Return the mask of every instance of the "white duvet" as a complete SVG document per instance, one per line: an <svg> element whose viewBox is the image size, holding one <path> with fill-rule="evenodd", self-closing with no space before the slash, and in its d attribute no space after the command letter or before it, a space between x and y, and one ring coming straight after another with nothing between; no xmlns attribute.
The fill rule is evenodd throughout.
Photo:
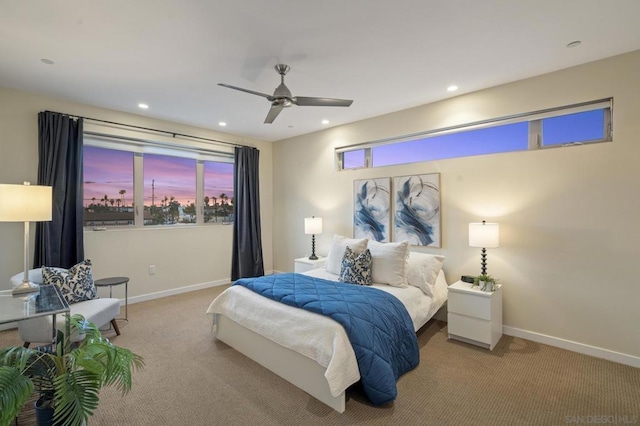
<svg viewBox="0 0 640 426"><path fill-rule="evenodd" d="M312 359L326 369L325 375L332 396L337 396L360 379L359 371L355 354L344 329L341 325L328 317L274 301L241 286L232 286L219 295L211 304L207 310L207 314L221 314L250 330L263 336L278 344ZM441 271L436 284L433 300L416 287L398 288L385 285L372 285L396 296L406 307L412 319L416 331L429 320L442 305L447 297L447 284ZM337 276L322 269L315 269L305 274L337 281Z"/></svg>

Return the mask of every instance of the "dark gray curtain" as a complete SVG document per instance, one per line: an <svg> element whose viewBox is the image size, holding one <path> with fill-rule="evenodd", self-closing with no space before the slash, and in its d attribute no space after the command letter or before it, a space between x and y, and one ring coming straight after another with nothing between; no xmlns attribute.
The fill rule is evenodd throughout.
<svg viewBox="0 0 640 426"><path fill-rule="evenodd" d="M46 111L38 114L38 144L39 152L38 175L38 184L52 186L53 200L52 222L37 222L35 240L34 267L39 267L43 265L68 268L84 259L83 228L83 187L82 183L83 169L82 155L83 149L83 119L76 120L64 114Z"/></svg>
<svg viewBox="0 0 640 426"><path fill-rule="evenodd" d="M259 150L251 147L235 147L235 153L234 200L235 212L231 280L235 281L240 278L262 276L264 271L261 237L259 186Z"/></svg>

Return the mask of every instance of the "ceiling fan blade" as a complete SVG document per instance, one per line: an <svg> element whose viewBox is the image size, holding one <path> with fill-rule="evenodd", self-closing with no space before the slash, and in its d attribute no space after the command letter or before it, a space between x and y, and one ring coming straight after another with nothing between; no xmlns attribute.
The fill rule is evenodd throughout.
<svg viewBox="0 0 640 426"><path fill-rule="evenodd" d="M330 98L308 97L302 97L298 96L291 99L293 103L299 106L329 106L344 107L348 107L352 104L353 100L336 99Z"/></svg>
<svg viewBox="0 0 640 426"><path fill-rule="evenodd" d="M284 107L283 106L282 104L275 104L271 106L271 107L264 122L266 124L271 124L280 113Z"/></svg>
<svg viewBox="0 0 640 426"><path fill-rule="evenodd" d="M266 98L271 101L273 100L272 95L270 95L250 90L230 85L228 84L220 83L217 85L232 89L260 96Z"/></svg>

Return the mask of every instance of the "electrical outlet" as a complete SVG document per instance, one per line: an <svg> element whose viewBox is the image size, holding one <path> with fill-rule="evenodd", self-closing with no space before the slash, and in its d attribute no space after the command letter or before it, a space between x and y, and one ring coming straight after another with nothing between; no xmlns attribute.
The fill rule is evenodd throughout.
<svg viewBox="0 0 640 426"><path fill-rule="evenodd" d="M154 265L149 265L148 270L149 275L155 275L156 271L156 266Z"/></svg>

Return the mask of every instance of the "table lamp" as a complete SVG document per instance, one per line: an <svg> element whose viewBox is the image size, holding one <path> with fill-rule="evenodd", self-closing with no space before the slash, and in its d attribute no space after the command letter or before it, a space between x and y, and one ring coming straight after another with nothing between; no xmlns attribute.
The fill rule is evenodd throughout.
<svg viewBox="0 0 640 426"><path fill-rule="evenodd" d="M12 290L12 294L17 294L26 293L39 290L38 286L29 282L29 243L30 245L29 232L30 222L43 221L50 221L52 218L52 187L48 186L31 185L26 181L24 185L6 184L0 184L0 222L24 222L24 271L23 280L21 284Z"/></svg>
<svg viewBox="0 0 640 426"><path fill-rule="evenodd" d="M481 261L481 266L482 274L485 275L487 270L486 263L486 248L495 248L499 247L499 223L487 223L486 221L482 221L482 223L469 223L469 247L475 247L482 248Z"/></svg>
<svg viewBox="0 0 640 426"><path fill-rule="evenodd" d="M309 235L310 233L312 236L312 253L309 257L310 260L317 260L318 258L315 253L315 234L322 234L322 218L316 218L313 216L310 218L305 218L305 234Z"/></svg>

